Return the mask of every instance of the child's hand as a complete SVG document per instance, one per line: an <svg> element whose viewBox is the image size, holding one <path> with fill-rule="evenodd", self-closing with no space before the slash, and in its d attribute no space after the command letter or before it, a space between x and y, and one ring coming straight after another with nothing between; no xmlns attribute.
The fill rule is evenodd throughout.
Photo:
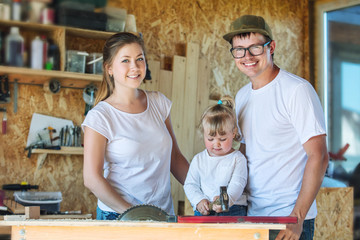
<svg viewBox="0 0 360 240"><path fill-rule="evenodd" d="M212 203L212 210L218 213L222 212L222 208L220 202L219 196L215 196Z"/></svg>
<svg viewBox="0 0 360 240"><path fill-rule="evenodd" d="M202 199L197 205L196 209L203 215L208 215L210 213L209 204L210 202L206 199Z"/></svg>

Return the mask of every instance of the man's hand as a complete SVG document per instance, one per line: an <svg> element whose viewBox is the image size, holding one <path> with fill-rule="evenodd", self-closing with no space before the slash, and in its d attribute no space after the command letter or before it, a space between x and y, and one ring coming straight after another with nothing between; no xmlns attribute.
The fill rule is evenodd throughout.
<svg viewBox="0 0 360 240"><path fill-rule="evenodd" d="M298 223L294 224L286 224L286 230L281 230L275 240L297 240L300 238L303 228L303 220L298 219ZM289 215L292 216L297 216L295 215Z"/></svg>
<svg viewBox="0 0 360 240"><path fill-rule="evenodd" d="M202 199L197 205L196 209L203 215L208 215L210 213L209 204L210 203L209 200L206 199Z"/></svg>

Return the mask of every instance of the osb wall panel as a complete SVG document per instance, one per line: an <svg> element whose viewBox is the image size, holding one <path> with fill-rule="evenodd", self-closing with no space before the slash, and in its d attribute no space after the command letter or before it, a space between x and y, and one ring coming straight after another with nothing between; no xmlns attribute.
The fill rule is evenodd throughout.
<svg viewBox="0 0 360 240"><path fill-rule="evenodd" d="M213 73L211 77L211 95L228 94L234 96L238 89L248 82L247 78L239 73L229 52L230 46L222 37L229 28L231 22L241 15L246 14L263 15L272 28L277 45L275 52L275 62L281 67L302 77L309 78L308 61L308 1L299 1L293 0L289 1L275 0L270 1L258 0L227 1L209 0L159 0L155 1L141 0L110 0L108 5L127 9L128 13L136 15L137 30L143 33L148 51L159 59L163 56L172 56L177 53L176 45L188 42L198 42L201 47L201 54L207 58Z"/></svg>
<svg viewBox="0 0 360 240"><path fill-rule="evenodd" d="M57 94L46 94L41 86L20 85L18 89L18 109L17 113L13 113L13 97L10 103L6 104L7 112L8 124L7 135L0 134L0 185L18 183L25 181L33 185L39 185L38 191L61 191L63 195L63 200L60 205L62 211L73 210L82 210L83 213L93 212L96 206L96 198L83 186L82 163L82 156L48 155L41 170L36 168L37 158L37 154L32 154L31 158L27 158L27 151L24 150L27 142L27 138L33 113L37 113L72 120L75 125L80 125L84 118L84 114L85 104L82 98L82 91L74 89L63 89ZM13 191L5 191L8 198L13 198ZM11 93L13 93L13 86L11 83L10 88Z"/></svg>
<svg viewBox="0 0 360 240"><path fill-rule="evenodd" d="M228 94L234 96L238 89L248 82L247 78L239 73L229 52L230 45L221 37L228 30L231 22L242 14L255 14L264 16L272 28L276 43L275 62L281 67L291 72L308 79L309 75L308 64L309 49L308 44L308 0L302 1L293 0L289 1L277 0L268 1L252 0L233 1L213 0L159 0L155 1L143 0L109 0L108 5L127 9L128 13L136 16L138 31L143 33L148 53L153 59L162 61L164 66L175 53L181 55L185 52L181 46L188 42L200 43L200 56L206 58L212 71L210 82L210 91L213 96ZM7 104L8 114L8 134L0 136L0 184L15 183L26 181L40 186L40 191L62 191L64 199L61 204L61 210L82 210L83 212L95 214L96 198L83 186L82 171L82 156L72 156L48 155L42 169L36 169L36 154L28 159L24 150L26 143L31 117L34 112L73 120L75 124L80 124L83 120L84 104L81 90L67 89L62 89L58 95L46 95L40 86L19 85L18 113L14 114L12 103ZM11 196L11 192L6 193Z"/></svg>
<svg viewBox="0 0 360 240"><path fill-rule="evenodd" d="M315 221L315 227L314 240L333 239L340 240L344 240L353 239L353 218L354 214L353 201L353 188L348 187L346 188L321 188L318 194L316 199L317 203L318 214Z"/></svg>

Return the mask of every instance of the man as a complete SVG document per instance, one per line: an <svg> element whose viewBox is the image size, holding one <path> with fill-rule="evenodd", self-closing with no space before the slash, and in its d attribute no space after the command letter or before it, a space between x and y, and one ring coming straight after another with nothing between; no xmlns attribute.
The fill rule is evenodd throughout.
<svg viewBox="0 0 360 240"><path fill-rule="evenodd" d="M282 240L293 239L313 239L314 227L314 220L317 213L315 199L322 182L328 163L328 156L326 144L326 135L323 111L318 96L309 82L297 76L284 71L274 64L273 57L276 45L270 28L261 16L245 15L232 22L229 32L222 37L232 45L231 53L239 70L250 78L250 83L240 89L236 96L236 112L242 140L240 149L248 160L249 175L247 188L248 194L248 216L294 216L298 218L298 224L288 224L285 231L271 231L270 239Z"/></svg>

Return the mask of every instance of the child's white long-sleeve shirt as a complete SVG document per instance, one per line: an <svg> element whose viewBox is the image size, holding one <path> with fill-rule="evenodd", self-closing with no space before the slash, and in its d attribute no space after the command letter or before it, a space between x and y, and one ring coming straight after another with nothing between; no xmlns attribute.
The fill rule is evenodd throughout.
<svg viewBox="0 0 360 240"><path fill-rule="evenodd" d="M192 161L185 181L184 188L186 195L195 211L198 203L203 199L208 199L211 203L214 197L220 195L220 186L227 186L227 192L229 196L229 205L247 205L246 195L242 194L247 182L247 166L246 159L240 151L236 150L233 152L224 156L215 157L209 156L207 149L197 154Z"/></svg>

